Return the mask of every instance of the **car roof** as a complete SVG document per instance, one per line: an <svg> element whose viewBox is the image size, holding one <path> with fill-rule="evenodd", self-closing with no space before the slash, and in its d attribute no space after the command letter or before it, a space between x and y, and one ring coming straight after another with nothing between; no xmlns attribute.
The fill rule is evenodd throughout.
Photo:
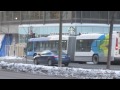
<svg viewBox="0 0 120 90"><path fill-rule="evenodd" d="M41 53L41 54L46 53L52 52L50 53L60 52L57 50L43 50ZM62 50L62 52L63 52L63 51Z"/></svg>

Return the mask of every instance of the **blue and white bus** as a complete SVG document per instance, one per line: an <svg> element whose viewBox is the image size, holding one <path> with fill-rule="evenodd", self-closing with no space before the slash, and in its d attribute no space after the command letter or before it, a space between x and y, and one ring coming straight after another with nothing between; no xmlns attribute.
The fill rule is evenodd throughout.
<svg viewBox="0 0 120 90"><path fill-rule="evenodd" d="M52 35L47 37L33 38L29 39L27 45L27 56L35 56L35 55L40 53L41 51L46 50L54 50L52 49L57 50L58 50L59 46L58 48L59 40L59 36L57 35ZM67 45L68 37L70 36L66 35L63 35L62 38L62 48L64 52L67 52Z"/></svg>
<svg viewBox="0 0 120 90"><path fill-rule="evenodd" d="M93 33L89 34L83 34L76 36L63 35L62 38L62 50L66 52L66 53L70 55L72 61L82 61L87 62L91 61L95 64L97 64L99 62L105 62L107 61L108 49L109 38L109 34L104 34ZM27 55L29 56L33 56L40 53L43 50L52 49L56 49L58 50L59 35L50 35L52 36L36 38L32 38L28 40L28 44L27 46L28 50ZM112 38L111 61L120 60L120 32L114 31L112 36L113 36Z"/></svg>
<svg viewBox="0 0 120 90"><path fill-rule="evenodd" d="M68 43L68 48L67 53L71 56L71 60L76 61L81 61L90 62L88 61L92 62L91 61L95 64L97 64L99 62L105 62L107 61L108 51L109 38L109 34L103 34L93 33L91 34L82 34L79 36L73 36L69 37L68 41L69 45ZM120 32L118 32L114 31L112 37L113 35L112 40L111 58L111 61L119 60L120 62Z"/></svg>

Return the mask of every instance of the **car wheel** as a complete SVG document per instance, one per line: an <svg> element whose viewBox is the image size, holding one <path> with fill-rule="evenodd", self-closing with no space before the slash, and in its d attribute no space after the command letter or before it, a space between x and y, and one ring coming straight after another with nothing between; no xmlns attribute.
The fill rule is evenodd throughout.
<svg viewBox="0 0 120 90"><path fill-rule="evenodd" d="M52 66L53 64L52 65L52 60L48 60L48 66Z"/></svg>
<svg viewBox="0 0 120 90"><path fill-rule="evenodd" d="M98 64L99 60L99 59L98 55L93 55L92 60L94 64Z"/></svg>
<svg viewBox="0 0 120 90"><path fill-rule="evenodd" d="M36 59L34 59L34 64L37 65L38 65L38 60Z"/></svg>
<svg viewBox="0 0 120 90"><path fill-rule="evenodd" d="M70 65L68 64L70 63L67 63L63 65L67 66Z"/></svg>

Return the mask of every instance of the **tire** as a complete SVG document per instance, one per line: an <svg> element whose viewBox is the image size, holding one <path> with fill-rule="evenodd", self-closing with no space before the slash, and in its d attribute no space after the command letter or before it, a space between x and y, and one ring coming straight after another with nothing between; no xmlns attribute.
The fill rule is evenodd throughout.
<svg viewBox="0 0 120 90"><path fill-rule="evenodd" d="M70 64L68 63L67 63L63 65L67 66L66 67Z"/></svg>
<svg viewBox="0 0 120 90"><path fill-rule="evenodd" d="M38 65L38 60L36 59L38 58L34 59L34 64L37 65Z"/></svg>
<svg viewBox="0 0 120 90"><path fill-rule="evenodd" d="M92 60L94 64L98 64L99 62L99 56L97 55L93 55Z"/></svg>
<svg viewBox="0 0 120 90"><path fill-rule="evenodd" d="M48 60L48 66L52 66L53 64L52 65L52 60Z"/></svg>

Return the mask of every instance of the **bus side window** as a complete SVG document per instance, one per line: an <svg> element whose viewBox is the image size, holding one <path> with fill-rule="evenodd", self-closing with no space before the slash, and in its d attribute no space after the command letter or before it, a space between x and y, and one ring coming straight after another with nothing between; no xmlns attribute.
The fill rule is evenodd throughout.
<svg viewBox="0 0 120 90"><path fill-rule="evenodd" d="M68 41L62 41L62 49L65 50L66 50L67 42Z"/></svg>

